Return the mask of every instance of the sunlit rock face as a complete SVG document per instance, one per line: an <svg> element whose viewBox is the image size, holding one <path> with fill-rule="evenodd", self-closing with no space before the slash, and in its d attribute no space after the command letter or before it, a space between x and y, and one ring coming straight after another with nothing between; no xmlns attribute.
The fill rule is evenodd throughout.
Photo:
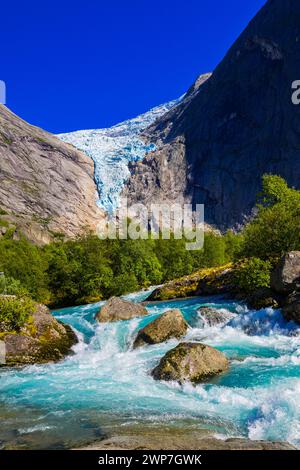
<svg viewBox="0 0 300 470"><path fill-rule="evenodd" d="M96 197L97 189L93 179L94 167L93 161L84 154L73 147L63 142L53 135L26 122L12 112L5 106L0 103L0 200L1 218L10 230L14 230L14 239L24 235L30 240L39 244L48 243L58 235L73 238L85 233L86 229L94 231L103 214L96 204ZM2 228L0 237L6 233L6 227Z"/></svg>

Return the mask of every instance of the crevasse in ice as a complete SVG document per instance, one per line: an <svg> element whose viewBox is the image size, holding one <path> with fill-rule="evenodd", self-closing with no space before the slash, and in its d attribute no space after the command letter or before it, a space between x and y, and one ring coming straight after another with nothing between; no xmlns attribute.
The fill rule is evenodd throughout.
<svg viewBox="0 0 300 470"><path fill-rule="evenodd" d="M72 144L92 158L95 164L95 181L97 185L99 197L98 205L110 214L112 214L118 206L119 200L124 184L130 175L128 167L130 162L142 160L147 152L155 150L154 144L146 145L139 136L141 132L173 107L177 105L182 97L177 100L171 101L165 104L155 107L148 112L132 119L127 120L110 128L102 129L82 130L58 135L59 138L68 143Z"/></svg>

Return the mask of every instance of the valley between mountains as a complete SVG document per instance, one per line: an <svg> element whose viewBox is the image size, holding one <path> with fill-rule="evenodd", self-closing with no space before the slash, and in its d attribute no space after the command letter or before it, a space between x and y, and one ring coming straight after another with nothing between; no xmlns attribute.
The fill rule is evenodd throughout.
<svg viewBox="0 0 300 470"><path fill-rule="evenodd" d="M171 449L292 450L300 447L300 107L292 103L292 84L300 70L300 4L298 0L268 0L242 33L214 71L191 78L191 85L184 95L110 128L81 130L53 135L24 121L5 106L0 107L0 449ZM125 196L130 204L175 203L204 204L206 228L202 250L186 251L186 238L178 239L173 232L168 241L161 237L142 239L100 239L97 227L107 214L113 216Z"/></svg>

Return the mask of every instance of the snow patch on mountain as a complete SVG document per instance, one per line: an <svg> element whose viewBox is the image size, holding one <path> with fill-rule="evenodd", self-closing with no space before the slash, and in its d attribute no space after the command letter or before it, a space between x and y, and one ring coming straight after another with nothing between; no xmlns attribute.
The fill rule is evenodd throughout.
<svg viewBox="0 0 300 470"><path fill-rule="evenodd" d="M141 132L153 123L157 119L167 112L181 101L182 97L177 100L172 101L152 109L148 112L137 117L118 124L110 128L77 131L69 133L59 134L58 137L65 142L72 144L78 149L84 152L93 159L95 166L95 180L98 188L99 198L98 205L103 209L110 214L114 213L119 204L119 198L125 183L130 174L128 166L130 162L135 162L143 159L147 152L155 150L154 144L146 145L139 136Z"/></svg>

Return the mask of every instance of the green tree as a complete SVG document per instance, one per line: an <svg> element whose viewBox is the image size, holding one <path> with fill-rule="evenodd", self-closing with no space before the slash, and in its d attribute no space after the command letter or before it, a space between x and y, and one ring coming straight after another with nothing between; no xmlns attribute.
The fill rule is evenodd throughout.
<svg viewBox="0 0 300 470"><path fill-rule="evenodd" d="M287 183L280 177L272 175L265 175L263 178L263 190L260 196L260 202L257 206L257 214L251 222L246 227L243 233L244 239L244 243L241 251L241 255L247 257L255 257L266 260L269 259L275 261L288 251L300 249L300 191L288 187Z"/></svg>
<svg viewBox="0 0 300 470"><path fill-rule="evenodd" d="M244 261L239 268L236 269L234 276L234 284L241 290L248 294L253 292L257 289L270 286L270 277L271 263L257 258L251 258L251 259Z"/></svg>
<svg viewBox="0 0 300 470"><path fill-rule="evenodd" d="M109 286L113 275L109 260L103 251L100 240L94 236L89 236L73 241L69 241L65 243L56 243L49 245L46 249L48 260L48 266L47 273L49 285L52 295L52 302L55 304L65 305L76 304L100 299L105 297L105 293Z"/></svg>
<svg viewBox="0 0 300 470"><path fill-rule="evenodd" d="M40 248L23 239L18 241L6 239L2 239L0 242L0 271L3 271L7 277L20 281L21 285L26 289L35 300L43 302L47 302L49 299L49 292L47 282L46 270L47 268L47 260Z"/></svg>
<svg viewBox="0 0 300 470"><path fill-rule="evenodd" d="M194 264L193 257L193 252L186 250L186 240L182 239L181 240L177 240L172 236L170 240L165 240L161 238L155 242L155 249L156 255L162 267L162 280L165 281L169 280L189 274L193 271Z"/></svg>

